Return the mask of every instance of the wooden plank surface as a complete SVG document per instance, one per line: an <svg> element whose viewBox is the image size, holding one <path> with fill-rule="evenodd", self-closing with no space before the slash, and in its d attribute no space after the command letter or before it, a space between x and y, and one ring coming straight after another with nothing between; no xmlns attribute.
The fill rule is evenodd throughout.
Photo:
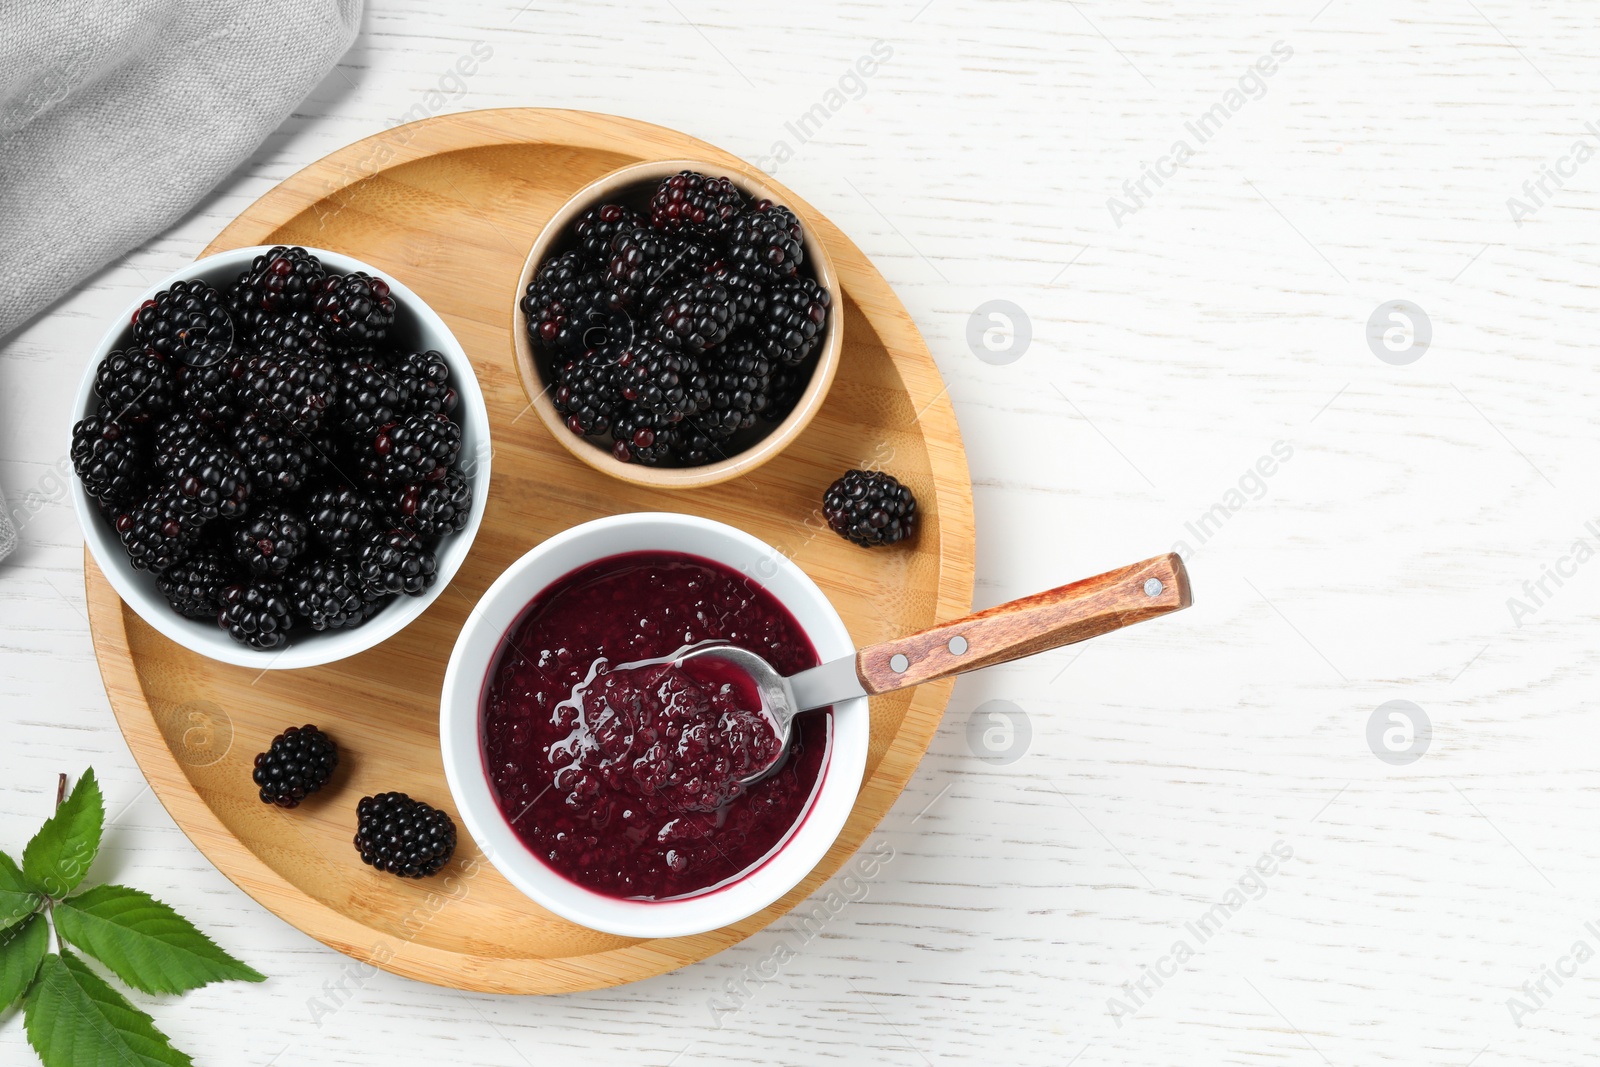
<svg viewBox="0 0 1600 1067"><path fill-rule="evenodd" d="M1600 911L1594 676L1597 569L1587 561L1559 585L1543 576L1594 534L1596 256L1600 172L1573 157L1595 116L1594 15L1581 5L1447 0L1123 5L1083 2L756 5L717 0L573 5L375 0L354 52L253 159L182 224L108 270L0 349L0 478L25 544L0 570L0 696L8 722L0 840L15 850L49 807L56 771L97 765L116 821L98 878L133 882L167 898L273 979L154 1006L163 1027L204 1063L436 1064L897 1063L1428 1065L1570 1065L1593 1055L1596 959L1515 1020L1507 1001L1569 954ZM870 876L813 895L827 921L765 932L705 962L635 986L540 1000L457 994L365 971L274 918L215 871L151 798L114 725L95 668L81 592L81 541L57 483L76 378L105 322L152 280L188 261L253 199L300 167L411 112L534 105L610 111L685 130L769 170L842 228L887 276L935 353L963 432L976 488L978 608L1183 545L1197 603L1176 617L960 681L929 756L866 849L894 849ZM1412 300L1430 316L1433 344L1409 366L1380 361L1363 335L1375 309ZM1376 758L1366 736L1374 710L1410 700L1433 722L1430 750L1404 767ZM995 299L1026 311L1032 342L1008 365L980 360L966 340L973 311ZM1219 104L1228 118L1119 227L1106 207ZM1191 932L1280 840L1292 853L1203 944ZM1240 109L1224 99L1278 40L1294 52ZM0 1061L30 1062L15 1017L0 1024ZM1548 192L1519 227L1506 202L1542 178ZM862 84L846 77L881 39L891 53ZM1181 937L1197 951L1158 986L1143 968L1167 968ZM1143 1002L1119 1025L1107 1008L1128 984ZM492 50L471 75L446 76L479 40ZM751 988L739 1011L716 1015L732 980Z"/></svg>

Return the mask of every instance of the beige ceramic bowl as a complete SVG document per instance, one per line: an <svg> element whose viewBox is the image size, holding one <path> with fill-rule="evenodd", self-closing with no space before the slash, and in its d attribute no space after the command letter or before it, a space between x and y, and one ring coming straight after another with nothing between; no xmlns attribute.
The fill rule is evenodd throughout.
<svg viewBox="0 0 1600 1067"><path fill-rule="evenodd" d="M680 159L642 162L608 173L581 189L552 216L535 241L512 296L512 331L516 365L535 410L551 434L579 460L618 479L644 486L681 489L713 485L746 474L773 458L800 434L819 409L837 371L842 345L842 294L830 256L816 237L816 220L801 210L794 196L783 187L740 170L701 161ZM758 424L771 429L740 452L725 459L696 467L653 467L616 460L607 445L608 439L583 438L571 432L552 402L549 359L531 345L520 301L543 262L570 246L569 227L585 210L612 201L643 208L658 181L686 169L729 179L751 199L769 199L795 211L805 228L805 267L831 296L832 305L826 330L812 376L792 411L779 424Z"/></svg>

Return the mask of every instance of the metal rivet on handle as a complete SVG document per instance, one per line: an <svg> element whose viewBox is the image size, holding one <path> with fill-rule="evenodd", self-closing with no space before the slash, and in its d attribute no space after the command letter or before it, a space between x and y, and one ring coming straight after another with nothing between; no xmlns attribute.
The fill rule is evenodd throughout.
<svg viewBox="0 0 1600 1067"><path fill-rule="evenodd" d="M1147 596L1153 597L1157 596L1163 592L1164 586L1160 579L1152 577L1146 580L1143 586L1143 590Z"/></svg>
<svg viewBox="0 0 1600 1067"><path fill-rule="evenodd" d="M949 652L954 655L962 655L967 651L969 647L967 639L960 635L956 635L951 638L947 645Z"/></svg>
<svg viewBox="0 0 1600 1067"><path fill-rule="evenodd" d="M894 654L889 661L889 665L894 672L899 673L905 672L909 666L909 659L903 654Z"/></svg>

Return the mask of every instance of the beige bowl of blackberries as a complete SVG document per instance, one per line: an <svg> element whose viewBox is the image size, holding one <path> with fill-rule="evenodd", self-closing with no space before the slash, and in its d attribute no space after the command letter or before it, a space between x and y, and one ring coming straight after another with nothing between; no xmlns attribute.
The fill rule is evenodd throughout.
<svg viewBox="0 0 1600 1067"><path fill-rule="evenodd" d="M665 160L628 165L587 185L557 211L537 237L518 282L511 324L516 361L532 405L548 429L573 456L590 466L633 484L678 489L712 485L743 475L769 461L800 435L820 407L836 373L842 350L842 293L829 255L786 191L740 171L692 160Z"/></svg>

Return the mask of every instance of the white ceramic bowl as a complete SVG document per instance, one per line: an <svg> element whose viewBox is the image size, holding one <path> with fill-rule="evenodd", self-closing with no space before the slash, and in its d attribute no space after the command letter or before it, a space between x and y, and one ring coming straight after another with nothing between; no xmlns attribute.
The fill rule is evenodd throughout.
<svg viewBox="0 0 1600 1067"><path fill-rule="evenodd" d="M548 539L513 563L487 590L461 630L446 671L441 702L440 738L446 775L460 816L490 861L518 889L550 911L589 928L618 935L645 938L685 936L720 928L764 909L804 879L834 843L853 807L864 773L870 730L868 703L864 696L834 705L832 738L812 804L788 838L761 864L741 878L694 896L663 901L622 900L590 891L565 878L534 855L514 833L499 807L485 771L480 712L486 679L504 638L532 600L558 579L587 564L620 553L650 550L677 551L712 559L756 579L792 613L824 661L854 654L854 645L842 621L820 589L790 560L758 539L732 527L690 515L634 512L584 523Z"/></svg>
<svg viewBox="0 0 1600 1067"><path fill-rule="evenodd" d="M442 539L437 552L437 579L423 596L395 598L361 627L317 632L302 626L291 631L291 643L281 650L263 651L241 646L211 621L190 619L176 613L159 592L152 574L132 568L116 534L74 476L71 490L82 531L93 556L117 594L149 625L183 647L218 661L260 669L285 669L315 666L343 659L379 644L416 619L442 593L464 561L485 513L492 450L487 410L470 360L444 321L404 284L358 259L331 251L309 248L333 272L363 271L389 283L398 306L391 335L420 350L439 350L448 362L459 401L453 416L462 427L461 465L473 488L473 505L467 527ZM225 251L192 263L157 283L134 301L105 334L84 371L74 410L74 422L97 408L93 385L96 370L107 353L131 342L131 318L142 303L179 280L199 279L219 288L227 287L267 246L252 246Z"/></svg>

